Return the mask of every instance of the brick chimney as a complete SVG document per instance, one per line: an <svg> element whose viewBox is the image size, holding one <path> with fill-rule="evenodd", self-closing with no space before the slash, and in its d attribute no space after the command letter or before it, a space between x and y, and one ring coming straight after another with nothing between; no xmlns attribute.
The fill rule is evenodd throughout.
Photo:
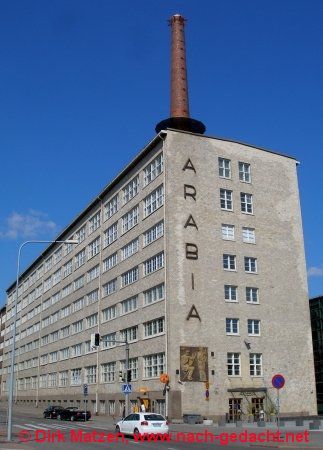
<svg viewBox="0 0 323 450"><path fill-rule="evenodd" d="M190 118L189 111L188 85L187 80L186 58L185 39L184 27L186 21L184 17L176 13L169 21L171 28L172 39L171 52L171 95L170 118L162 121L157 124L155 129L157 133L163 129L171 128L203 134L205 131L205 127L203 123L197 120Z"/></svg>

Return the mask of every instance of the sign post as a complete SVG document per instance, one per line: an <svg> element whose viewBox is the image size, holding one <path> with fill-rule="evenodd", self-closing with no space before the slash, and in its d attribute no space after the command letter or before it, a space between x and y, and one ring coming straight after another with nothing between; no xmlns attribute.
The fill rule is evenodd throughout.
<svg viewBox="0 0 323 450"><path fill-rule="evenodd" d="M83 391L85 407L85 422L87 418L87 400L86 398L88 394L88 386L89 385L85 384L83 386Z"/></svg>
<svg viewBox="0 0 323 450"><path fill-rule="evenodd" d="M279 432L280 414L280 397L279 393L280 389L284 387L285 383L285 379L283 375L281 374L277 374L272 377L272 384L275 389L276 387L277 392L276 405L276 412L277 428Z"/></svg>

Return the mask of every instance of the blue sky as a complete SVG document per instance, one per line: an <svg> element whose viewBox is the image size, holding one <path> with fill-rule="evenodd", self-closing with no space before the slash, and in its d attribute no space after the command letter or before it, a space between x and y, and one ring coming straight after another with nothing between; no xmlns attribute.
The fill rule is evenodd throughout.
<svg viewBox="0 0 323 450"><path fill-rule="evenodd" d="M298 168L310 292L311 296L323 294L323 222L322 205L323 183L322 169L323 157L323 74L322 47L323 2L319 0L184 0L121 0L117 2L106 0L34 0L30 2L12 0L2 3L0 18L0 101L1 195L0 222L0 305L5 299L5 290L15 278L18 244L27 239L53 239L154 135L155 123L169 116L169 57L170 31L166 21L172 14L181 13L188 19L186 31L191 116L206 123L207 134L239 140L292 155L302 162ZM42 247L35 245L25 249L22 260L24 268L40 251Z"/></svg>

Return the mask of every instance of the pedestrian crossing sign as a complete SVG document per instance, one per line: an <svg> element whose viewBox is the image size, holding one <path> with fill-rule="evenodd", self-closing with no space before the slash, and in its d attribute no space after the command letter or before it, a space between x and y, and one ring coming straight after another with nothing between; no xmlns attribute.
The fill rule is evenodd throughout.
<svg viewBox="0 0 323 450"><path fill-rule="evenodd" d="M132 385L130 384L122 384L122 393L127 394L131 393L132 391Z"/></svg>

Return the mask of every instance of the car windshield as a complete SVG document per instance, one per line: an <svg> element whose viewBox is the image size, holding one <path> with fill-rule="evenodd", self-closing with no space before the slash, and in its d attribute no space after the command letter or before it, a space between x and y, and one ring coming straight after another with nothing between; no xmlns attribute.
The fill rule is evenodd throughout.
<svg viewBox="0 0 323 450"><path fill-rule="evenodd" d="M165 419L162 415L156 414L146 414L148 415L144 415L145 420L150 421L165 421Z"/></svg>

